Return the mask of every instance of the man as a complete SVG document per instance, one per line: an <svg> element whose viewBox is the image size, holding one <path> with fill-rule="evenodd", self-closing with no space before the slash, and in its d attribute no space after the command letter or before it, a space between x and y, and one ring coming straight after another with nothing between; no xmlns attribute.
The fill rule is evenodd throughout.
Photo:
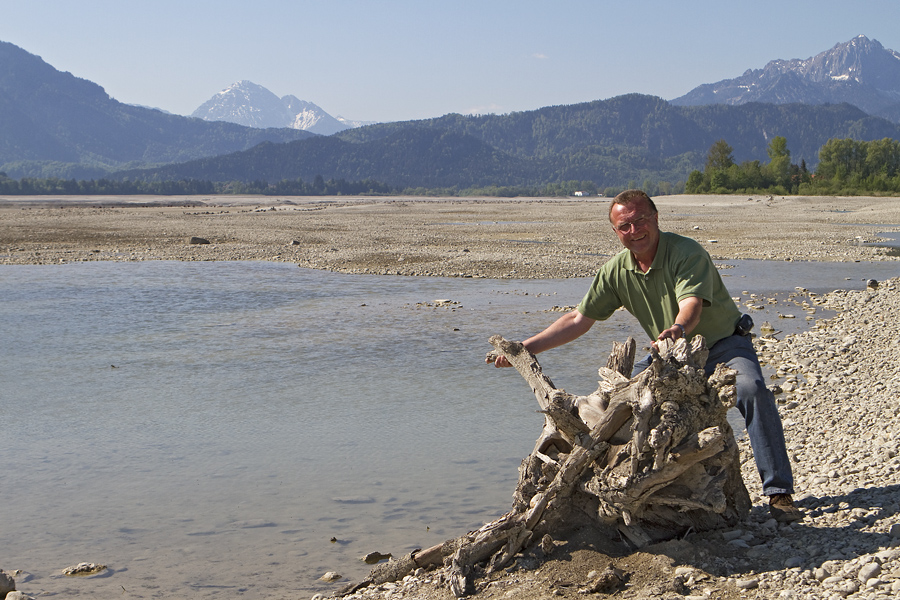
<svg viewBox="0 0 900 600"><path fill-rule="evenodd" d="M708 253L695 240L659 230L657 210L652 200L641 190L628 190L615 197L610 206L609 220L624 249L602 266L586 295L577 308L524 342L526 349L535 354L563 345L583 335L599 320L606 320L622 306L635 316L652 341L703 335L710 350L706 371L709 376L720 362L737 371L737 406L744 418L765 495L769 497L769 511L780 523L803 519L803 513L792 504L793 479L781 422L772 393L768 390L750 336L736 330L741 314L724 285ZM636 364L632 377L650 366L650 356ZM493 363L498 367L512 366L501 355Z"/></svg>

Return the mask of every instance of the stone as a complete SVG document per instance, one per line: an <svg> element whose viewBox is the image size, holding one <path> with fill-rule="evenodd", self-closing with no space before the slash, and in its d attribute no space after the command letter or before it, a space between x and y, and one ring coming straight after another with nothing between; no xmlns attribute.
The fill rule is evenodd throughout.
<svg viewBox="0 0 900 600"><path fill-rule="evenodd" d="M864 583L870 579L878 576L881 572L881 567L879 563L875 562L870 562L862 567L859 571L858 576L859 581Z"/></svg>
<svg viewBox="0 0 900 600"><path fill-rule="evenodd" d="M759 587L759 580L756 578L752 578L748 579L739 579L735 581L735 585L740 589L748 590L755 589Z"/></svg>
<svg viewBox="0 0 900 600"><path fill-rule="evenodd" d="M858 592L860 588L859 582L854 580L847 580L839 584L834 590L839 594L846 597L851 594Z"/></svg>
<svg viewBox="0 0 900 600"><path fill-rule="evenodd" d="M80 576L90 576L101 572L107 569L107 566L102 564L82 562L76 565L67 567L68 568L63 569L63 574L67 576L71 576L75 577Z"/></svg>
<svg viewBox="0 0 900 600"><path fill-rule="evenodd" d="M4 571L0 569L0 599L6 595L10 592L15 591L15 581L13 577Z"/></svg>
<svg viewBox="0 0 900 600"><path fill-rule="evenodd" d="M393 558L391 553L386 554L378 552L370 552L360 559L367 564L376 564L379 562Z"/></svg>
<svg viewBox="0 0 900 600"><path fill-rule="evenodd" d="M193 236L189 238L188 243L191 244L197 245L210 244L210 241L204 238Z"/></svg>

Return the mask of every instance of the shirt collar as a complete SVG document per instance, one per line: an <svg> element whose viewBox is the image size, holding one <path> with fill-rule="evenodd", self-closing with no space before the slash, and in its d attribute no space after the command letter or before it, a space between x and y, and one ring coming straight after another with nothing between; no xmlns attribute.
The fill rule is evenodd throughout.
<svg viewBox="0 0 900 600"><path fill-rule="evenodd" d="M628 249L623 250L627 253L625 264L625 268L639 273L647 274L656 269L662 268L664 257L666 253L669 239L667 232L660 231L659 240L656 253L650 267L646 273L641 271L632 253Z"/></svg>

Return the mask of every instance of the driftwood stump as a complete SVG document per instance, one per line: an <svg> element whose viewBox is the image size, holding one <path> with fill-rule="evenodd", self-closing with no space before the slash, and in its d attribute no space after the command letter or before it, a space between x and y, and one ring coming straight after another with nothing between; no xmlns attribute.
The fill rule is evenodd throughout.
<svg viewBox="0 0 900 600"><path fill-rule="evenodd" d="M612 537L619 533L637 548L685 533L734 525L748 514L751 501L742 481L737 447L725 413L735 402L735 372L721 364L708 379L703 372L708 354L703 337L658 342L650 368L630 379L636 344L630 337L625 344L616 344L606 366L599 369L599 389L586 396L575 396L555 387L534 356L520 344L495 335L490 341L496 354L503 354L532 388L546 421L532 453L521 463L512 509L502 517L473 532L375 567L366 580L343 589L342 596L366 586L400 579L416 569L445 565L449 587L458 598L472 590L471 577L476 566L487 574L504 566L524 547L544 541L546 536L586 525L604 529Z"/></svg>

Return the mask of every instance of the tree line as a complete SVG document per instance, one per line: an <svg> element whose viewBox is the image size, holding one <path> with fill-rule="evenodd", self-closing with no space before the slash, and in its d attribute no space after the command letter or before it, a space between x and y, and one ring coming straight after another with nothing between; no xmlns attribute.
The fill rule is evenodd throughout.
<svg viewBox="0 0 900 600"><path fill-rule="evenodd" d="M763 193L783 195L794 194L817 195L852 195L890 193L900 193L900 141L891 138L869 141L849 139L829 139L818 152L819 161L813 173L808 170L804 160L797 164L791 162L791 154L785 137L777 136L770 141L767 150L770 162L763 164L757 160L735 163L731 146L723 139L714 142L708 152L704 169L691 172L685 187L686 193Z"/></svg>
<svg viewBox="0 0 900 600"><path fill-rule="evenodd" d="M372 179L351 182L344 179L326 179L318 174L311 182L298 178L269 183L265 180L218 182L190 179L153 181L97 179L85 180L24 177L18 180L8 177L6 173L0 172L0 195L18 196L35 195L155 195L160 196L183 195L216 195L220 194L280 196L345 196L362 195L385 196L476 196L509 197L525 196L536 197L596 196L600 192L594 182L573 180L539 186L490 186L465 188L451 187L436 188L391 186Z"/></svg>
<svg viewBox="0 0 900 600"><path fill-rule="evenodd" d="M211 181L189 180L148 182L144 181L120 181L102 178L87 180L64 179L52 177L46 178L23 177L17 180L8 177L6 173L0 172L0 194L7 195L178 195L216 194L216 187Z"/></svg>

